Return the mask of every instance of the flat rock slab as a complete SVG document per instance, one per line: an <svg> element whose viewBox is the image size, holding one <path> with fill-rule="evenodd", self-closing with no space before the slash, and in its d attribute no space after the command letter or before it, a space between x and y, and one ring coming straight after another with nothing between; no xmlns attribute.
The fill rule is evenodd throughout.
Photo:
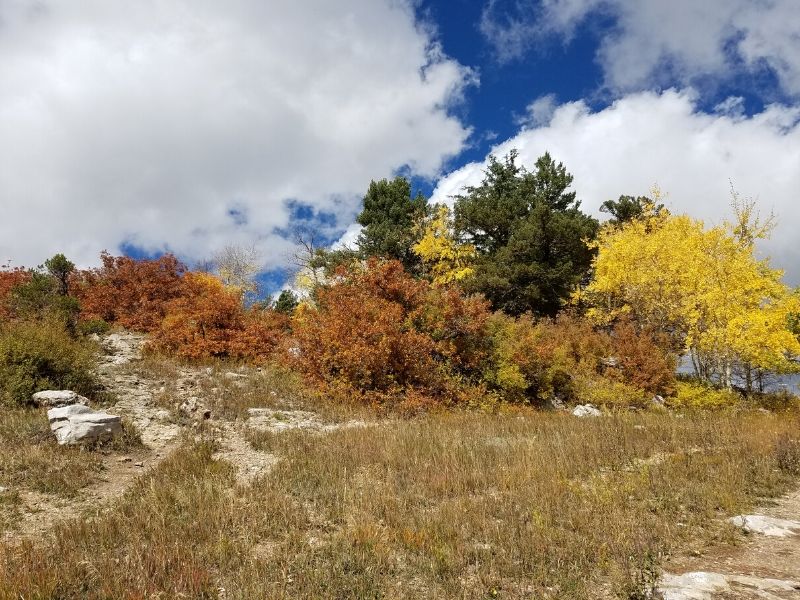
<svg viewBox="0 0 800 600"><path fill-rule="evenodd" d="M121 417L114 415L93 411L86 406L78 404L47 410L51 429L60 445L70 444L93 443L110 440L122 432Z"/></svg>
<svg viewBox="0 0 800 600"><path fill-rule="evenodd" d="M788 597L793 597L800 589L800 582L740 575L732 575L710 572L699 571L686 573L681 575L663 574L658 590L658 596L664 600L712 600L726 593L750 593L755 597L778 600Z"/></svg>
<svg viewBox="0 0 800 600"><path fill-rule="evenodd" d="M36 393L32 395L32 401L36 406L45 407L58 407L76 404L83 405L88 405L88 399L70 390L44 390Z"/></svg>
<svg viewBox="0 0 800 600"><path fill-rule="evenodd" d="M755 533L771 537L786 537L795 535L800 532L800 522L761 515L740 515L728 519L732 524L750 533Z"/></svg>

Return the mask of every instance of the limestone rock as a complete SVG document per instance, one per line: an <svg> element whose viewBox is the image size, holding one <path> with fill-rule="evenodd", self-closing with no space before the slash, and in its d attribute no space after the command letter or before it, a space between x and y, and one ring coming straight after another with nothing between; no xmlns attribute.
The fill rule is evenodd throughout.
<svg viewBox="0 0 800 600"><path fill-rule="evenodd" d="M793 592L797 590L798 582L741 575L731 575L709 572L691 572L680 575L664 574L659 585L657 598L664 600L712 600L727 592L735 594L742 591L756 592L758 597L769 598L779 598L769 592Z"/></svg>
<svg viewBox="0 0 800 600"><path fill-rule="evenodd" d="M86 406L79 404L71 405L48 410L48 417L51 429L60 445L86 443L91 443L110 440L122 432L121 420L119 416L93 411Z"/></svg>
<svg viewBox="0 0 800 600"><path fill-rule="evenodd" d="M73 391L67 390L47 390L35 393L32 397L32 401L36 406L45 407L60 407L75 404L88 405L89 400Z"/></svg>
<svg viewBox="0 0 800 600"><path fill-rule="evenodd" d="M586 404L582 405L578 405L573 409L572 414L577 417L597 417L602 415L601 411L592 405L590 404Z"/></svg>
<svg viewBox="0 0 800 600"><path fill-rule="evenodd" d="M742 529L751 533L756 533L771 537L785 537L792 536L800 532L800 522L791 520L782 519L760 515L739 515L729 519L729 522Z"/></svg>

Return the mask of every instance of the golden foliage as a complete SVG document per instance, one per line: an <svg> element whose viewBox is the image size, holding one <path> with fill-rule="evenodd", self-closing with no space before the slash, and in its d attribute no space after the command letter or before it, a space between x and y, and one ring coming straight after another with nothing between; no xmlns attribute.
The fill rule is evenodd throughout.
<svg viewBox="0 0 800 600"><path fill-rule="evenodd" d="M462 280L473 273L472 263L476 256L475 247L469 244L459 243L453 232L449 207L440 204L431 217L421 224L422 235L419 241L412 247L412 251L421 258L425 267L430 274L434 285L442 285Z"/></svg>

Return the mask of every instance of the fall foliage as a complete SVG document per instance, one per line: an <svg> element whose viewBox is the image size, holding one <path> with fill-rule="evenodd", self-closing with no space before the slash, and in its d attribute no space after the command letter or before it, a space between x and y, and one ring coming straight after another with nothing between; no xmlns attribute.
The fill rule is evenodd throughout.
<svg viewBox="0 0 800 600"><path fill-rule="evenodd" d="M150 331L157 329L165 316L168 303L185 294L183 275L187 269L175 256L168 254L156 259L136 259L124 256L114 257L105 252L101 256L102 267L79 273L76 278L75 293L81 304L83 320L99 319L135 330Z"/></svg>

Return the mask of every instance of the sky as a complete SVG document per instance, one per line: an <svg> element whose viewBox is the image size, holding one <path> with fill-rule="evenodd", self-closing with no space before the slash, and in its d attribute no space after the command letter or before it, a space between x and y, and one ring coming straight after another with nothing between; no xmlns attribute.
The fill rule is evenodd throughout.
<svg viewBox="0 0 800 600"><path fill-rule="evenodd" d="M295 229L311 230L324 244L352 241L361 201L371 179L405 175L434 202L448 202L466 186L480 183L488 157L517 149L525 166L547 150L571 172L583 209L599 217L600 203L623 194L644 195L657 185L670 209L718 224L730 214L731 188L779 218L772 239L761 248L794 286L800 283L800 83L800 3L796 0L277 0L140 0L0 0L0 264L33 266L59 251L84 267L96 265L101 250L143 257L171 251L190 264L205 260L227 244L254 245L260 253L266 291L278 290L287 281Z"/></svg>

